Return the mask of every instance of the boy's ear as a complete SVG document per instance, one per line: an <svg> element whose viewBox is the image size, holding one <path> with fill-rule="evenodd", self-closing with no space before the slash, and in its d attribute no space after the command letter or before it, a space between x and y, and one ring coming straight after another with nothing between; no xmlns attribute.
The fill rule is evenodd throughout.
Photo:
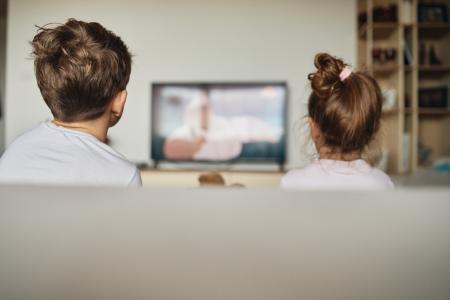
<svg viewBox="0 0 450 300"><path fill-rule="evenodd" d="M113 98L111 107L111 111L115 116L120 117L123 113L126 100L127 96L127 91L125 90L121 90L123 91L119 91Z"/></svg>
<svg viewBox="0 0 450 300"><path fill-rule="evenodd" d="M127 96L128 94L126 90L124 90L119 92L114 96L114 97L111 104L111 112L118 117L121 117L123 113L123 109L125 108L125 103L127 100Z"/></svg>
<svg viewBox="0 0 450 300"><path fill-rule="evenodd" d="M113 98L111 102L111 107L110 111L111 115L110 120L110 126L114 126L120 119L123 113L126 101L127 96L127 92L126 90L122 90L117 93Z"/></svg>

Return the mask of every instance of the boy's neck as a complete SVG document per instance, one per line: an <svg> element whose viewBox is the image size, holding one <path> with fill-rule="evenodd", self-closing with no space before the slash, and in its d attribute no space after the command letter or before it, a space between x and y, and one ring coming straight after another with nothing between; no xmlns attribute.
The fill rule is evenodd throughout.
<svg viewBox="0 0 450 300"><path fill-rule="evenodd" d="M95 137L102 142L106 144L107 138L107 133L109 128L109 124L107 118L101 117L96 119L87 121L71 122L66 122L56 119L56 118L51 121L58 126L77 131L87 133Z"/></svg>

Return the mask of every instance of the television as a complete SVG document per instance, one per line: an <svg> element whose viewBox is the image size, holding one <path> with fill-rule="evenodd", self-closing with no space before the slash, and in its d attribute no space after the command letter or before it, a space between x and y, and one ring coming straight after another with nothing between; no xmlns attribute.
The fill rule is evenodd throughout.
<svg viewBox="0 0 450 300"><path fill-rule="evenodd" d="M156 166L161 162L172 162L183 163L187 162L225 164L253 163L266 164L278 164L282 169L285 164L287 111L288 88L286 82L231 82L225 83L211 82L209 83L152 83L151 112L151 158Z"/></svg>

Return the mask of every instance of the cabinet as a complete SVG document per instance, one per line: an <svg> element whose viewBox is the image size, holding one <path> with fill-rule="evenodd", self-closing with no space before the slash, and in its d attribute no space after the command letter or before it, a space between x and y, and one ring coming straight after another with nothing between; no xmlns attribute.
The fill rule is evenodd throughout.
<svg viewBox="0 0 450 300"><path fill-rule="evenodd" d="M450 0L434 1L404 0L358 0L358 68L367 72L377 79L383 91L384 98L381 137L382 151L387 158L387 171L391 174L401 174L415 171L420 167L429 167L441 157L450 156L450 111L448 101L450 81L450 24L448 20Z"/></svg>

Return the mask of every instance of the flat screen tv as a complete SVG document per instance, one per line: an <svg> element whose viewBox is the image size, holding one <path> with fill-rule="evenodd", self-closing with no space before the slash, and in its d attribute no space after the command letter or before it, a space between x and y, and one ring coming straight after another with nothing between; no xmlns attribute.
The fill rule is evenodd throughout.
<svg viewBox="0 0 450 300"><path fill-rule="evenodd" d="M160 161L208 163L275 163L283 167L285 161L286 141L286 110L288 91L286 83L282 82L259 82L245 83L152 83L151 128L151 158L157 166Z"/></svg>

